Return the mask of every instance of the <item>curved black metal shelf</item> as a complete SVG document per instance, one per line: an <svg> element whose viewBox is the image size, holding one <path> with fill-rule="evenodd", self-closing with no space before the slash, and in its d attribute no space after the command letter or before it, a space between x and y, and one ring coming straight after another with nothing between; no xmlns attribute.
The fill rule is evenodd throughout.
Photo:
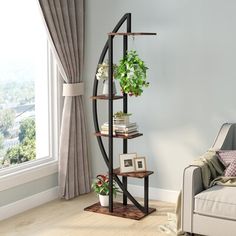
<svg viewBox="0 0 236 236"><path fill-rule="evenodd" d="M123 205L127 206L127 197L143 214L149 214L148 202L146 200L144 207L131 195L127 189L127 176L122 176L122 182L119 178L117 173L113 173L113 138L123 138L123 153L127 153L128 149L128 144L127 139L134 138L138 137L143 135L141 133L134 136L130 137L113 136L112 133L108 135L102 135L100 132L98 117L97 106L97 100L108 100L109 116L109 125L112 125L113 113L113 100L123 99L123 112L128 113L128 108L127 93L122 96L113 95L113 89L111 85L113 80L112 76L113 72L112 66L109 66L109 96L100 95L97 93L98 87L98 81L95 75L94 80L92 100L93 117L95 132L100 150L102 154L104 160L109 170L110 189L109 200L109 213L113 212L113 200L112 179L114 178L120 188L123 192ZM108 51L109 63L111 65L113 64L113 44L112 39L117 35L123 35L123 55L125 56L127 52L128 46L128 35L136 35L136 33L131 33L131 13L126 13L121 19L115 27L108 37L109 37L104 46L98 62L100 65L104 60ZM104 136L108 137L109 145L109 152L108 155L104 146L102 138ZM118 33L118 31L126 21L127 33ZM145 189L148 188L148 175L145 178ZM145 195L145 199L148 200L148 195ZM153 35L155 33L150 33Z"/></svg>

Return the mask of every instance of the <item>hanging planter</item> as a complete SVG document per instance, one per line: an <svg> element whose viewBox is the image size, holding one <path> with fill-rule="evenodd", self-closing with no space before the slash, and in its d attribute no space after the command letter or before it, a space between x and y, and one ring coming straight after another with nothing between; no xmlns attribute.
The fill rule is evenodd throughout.
<svg viewBox="0 0 236 236"><path fill-rule="evenodd" d="M145 64L139 57L136 51L132 50L128 52L127 52L126 56L122 59L120 60L119 64L116 68L115 72L115 78L119 81L121 88L122 92L130 95L139 96L143 93L143 88L150 86L148 81L147 83L146 72L148 68Z"/></svg>

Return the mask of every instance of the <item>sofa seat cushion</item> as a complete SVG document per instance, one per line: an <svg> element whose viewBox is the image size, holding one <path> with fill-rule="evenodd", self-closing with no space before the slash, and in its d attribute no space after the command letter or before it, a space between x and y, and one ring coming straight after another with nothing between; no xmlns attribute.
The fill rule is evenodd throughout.
<svg viewBox="0 0 236 236"><path fill-rule="evenodd" d="M195 196L195 207L194 212L198 214L206 215L207 216L212 216L227 219L236 220L236 187L221 186L217 185L216 185L200 193Z"/></svg>

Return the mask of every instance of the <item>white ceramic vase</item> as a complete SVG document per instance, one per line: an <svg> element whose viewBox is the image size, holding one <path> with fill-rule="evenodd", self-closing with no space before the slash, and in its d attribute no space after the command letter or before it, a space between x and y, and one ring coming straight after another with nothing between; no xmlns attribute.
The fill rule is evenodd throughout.
<svg viewBox="0 0 236 236"><path fill-rule="evenodd" d="M108 207L109 205L109 195L100 195L99 193L99 200L102 207Z"/></svg>
<svg viewBox="0 0 236 236"><path fill-rule="evenodd" d="M106 80L105 81L103 85L103 93L102 91L103 95L107 95L105 96L109 95L109 83L108 79ZM117 93L116 88L115 82L113 79L113 94L115 95Z"/></svg>

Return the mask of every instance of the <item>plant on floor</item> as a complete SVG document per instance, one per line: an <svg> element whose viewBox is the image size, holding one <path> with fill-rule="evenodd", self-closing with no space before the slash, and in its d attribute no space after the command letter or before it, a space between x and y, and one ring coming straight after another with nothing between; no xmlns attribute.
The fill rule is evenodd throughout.
<svg viewBox="0 0 236 236"><path fill-rule="evenodd" d="M126 56L122 59L120 61L118 66L116 67L115 72L115 79L119 80L120 85L123 93L129 94L130 96L135 95L135 96L139 96L143 93L143 88L149 86L149 82L146 81L146 72L148 68L145 64L139 57L136 51L134 50L130 50L132 51L127 52Z"/></svg>
<svg viewBox="0 0 236 236"><path fill-rule="evenodd" d="M109 195L109 179L107 175L97 175L96 180L92 183L92 187L93 191L97 193L99 195ZM116 197L118 191L119 192L120 192L115 181L113 181L113 193Z"/></svg>

